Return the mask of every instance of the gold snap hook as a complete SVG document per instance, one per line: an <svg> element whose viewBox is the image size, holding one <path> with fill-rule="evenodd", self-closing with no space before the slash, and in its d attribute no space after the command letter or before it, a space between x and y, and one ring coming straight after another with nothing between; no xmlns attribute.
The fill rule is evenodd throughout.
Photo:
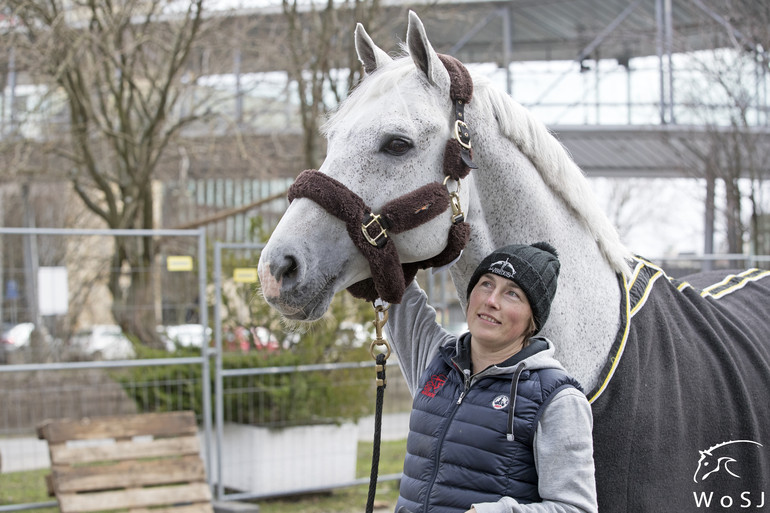
<svg viewBox="0 0 770 513"><path fill-rule="evenodd" d="M391 305L374 304L375 316L374 323L376 338L370 343L370 353L372 358L376 360L375 348L378 346L385 346L385 360L391 355L391 348L387 340L382 337L382 330L388 319L388 311Z"/></svg>
<svg viewBox="0 0 770 513"><path fill-rule="evenodd" d="M452 214L451 219L453 224L460 223L464 221L464 213L461 206L460 199L460 182L458 179L457 184L457 189L453 192L449 192L450 199L450 203L452 210ZM448 181L450 177L446 176L443 183L446 187Z"/></svg>

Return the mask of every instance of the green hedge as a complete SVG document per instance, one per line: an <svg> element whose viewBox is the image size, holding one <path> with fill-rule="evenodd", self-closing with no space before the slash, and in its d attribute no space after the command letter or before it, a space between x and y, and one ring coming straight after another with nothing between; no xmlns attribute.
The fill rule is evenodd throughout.
<svg viewBox="0 0 770 513"><path fill-rule="evenodd" d="M225 378L223 383L224 413L226 421L265 426L283 426L335 422L356 418L373 413L375 398L375 372L373 367L327 371L299 372ZM374 316L371 305L342 294L335 298L326 316L299 336L286 329L279 317L256 297L251 304L253 319L261 319L260 325L268 328L283 346L277 351L223 352L223 369L234 369L296 366L305 364L371 361L368 342L364 343L350 326L372 326L368 318ZM202 382L200 365L171 365L133 368L113 372L114 376L142 412L191 409L202 418ZM200 355L199 349L179 349L172 354L137 345L138 358ZM210 379L212 395L214 391L214 362L212 358Z"/></svg>
<svg viewBox="0 0 770 513"><path fill-rule="evenodd" d="M373 413L375 397L374 367L330 371L286 372L244 376L226 377L223 381L223 400L225 421L264 426L282 426L337 422L358 418ZM138 411L144 412L157 411L193 410L202 418L202 390L201 367L197 365L168 365L116 371L114 375L129 396L136 402ZM302 361L294 354L287 352L267 356L256 354L228 354L223 356L223 369L246 369L303 365ZM214 372L213 363L209 378L212 394L214 390Z"/></svg>

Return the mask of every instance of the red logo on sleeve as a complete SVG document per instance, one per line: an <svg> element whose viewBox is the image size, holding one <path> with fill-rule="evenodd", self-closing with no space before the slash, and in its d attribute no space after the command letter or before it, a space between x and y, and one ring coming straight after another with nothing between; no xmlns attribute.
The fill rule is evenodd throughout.
<svg viewBox="0 0 770 513"><path fill-rule="evenodd" d="M437 375L433 375L425 384L421 392L424 396L425 395L429 397L434 397L439 389L444 385L447 379L447 376L443 374L439 374Z"/></svg>

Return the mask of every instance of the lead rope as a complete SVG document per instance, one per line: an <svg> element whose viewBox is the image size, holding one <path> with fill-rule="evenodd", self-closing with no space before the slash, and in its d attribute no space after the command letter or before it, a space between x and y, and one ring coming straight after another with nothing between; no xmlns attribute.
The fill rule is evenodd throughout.
<svg viewBox="0 0 770 513"><path fill-rule="evenodd" d="M372 461L369 490L366 508L366 513L373 513L378 475L380 452L382 414L382 408L386 381L385 364L391 353L391 348L388 342L382 336L382 329L387 322L389 305L385 305L379 301L374 303L375 315L374 322L376 337L370 344L370 353L375 360L376 380L377 384ZM376 346L384 346L384 351L375 355Z"/></svg>

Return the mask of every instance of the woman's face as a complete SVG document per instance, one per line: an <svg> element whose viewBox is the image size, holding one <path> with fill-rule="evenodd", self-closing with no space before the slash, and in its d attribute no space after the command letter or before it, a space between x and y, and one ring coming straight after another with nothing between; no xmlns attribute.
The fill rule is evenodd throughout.
<svg viewBox="0 0 770 513"><path fill-rule="evenodd" d="M516 348L512 355L523 347L523 343L529 331L533 314L527 298L523 291L512 281L494 274L489 273L482 276L470 293L466 319L472 338L472 343L493 352L504 351L507 347Z"/></svg>

